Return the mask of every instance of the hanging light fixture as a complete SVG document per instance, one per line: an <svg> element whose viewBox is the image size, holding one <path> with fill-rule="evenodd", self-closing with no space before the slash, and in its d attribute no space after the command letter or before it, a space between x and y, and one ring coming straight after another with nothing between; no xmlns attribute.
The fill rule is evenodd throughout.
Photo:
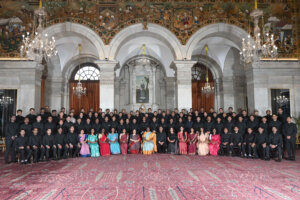
<svg viewBox="0 0 300 200"><path fill-rule="evenodd" d="M274 101L276 101L277 105L278 103L280 107L281 107L288 103L289 102L289 98L288 98L283 95L280 95L276 97L275 96Z"/></svg>
<svg viewBox="0 0 300 200"><path fill-rule="evenodd" d="M259 19L262 18L262 25L263 23L263 11L257 8L257 0L255 0L255 4L254 9L250 14L250 15L254 20L254 43L251 42L250 32L246 40L244 37L242 40L242 49L240 52L240 58L242 62L246 63L250 63L254 61L255 59L268 58L275 58L278 56L277 47L276 47L273 34L266 33L266 34L262 39L261 36L261 30L259 26ZM250 24L249 26L249 33L250 31Z"/></svg>
<svg viewBox="0 0 300 200"><path fill-rule="evenodd" d="M14 102L13 98L12 98L8 96L2 96L0 100L0 105L6 107L9 105L10 105Z"/></svg>
<svg viewBox="0 0 300 200"><path fill-rule="evenodd" d="M73 87L73 94L74 94L79 98L83 95L87 94L86 93L86 88L83 87L81 82L80 79L80 74L78 77L78 81L76 87ZM78 46L79 55L80 55L82 47L80 43ZM79 63L79 68L78 72L80 69L80 60Z"/></svg>
<svg viewBox="0 0 300 200"><path fill-rule="evenodd" d="M31 60L34 60L40 63L41 63L44 57L47 61L47 59L57 54L57 52L55 44L55 39L54 37L48 38L48 34L44 34L44 29L46 25L47 18L47 14L43 6L42 5L42 1L40 0L39 8L34 11L33 32L31 35L28 31L26 35L22 35L23 39L23 44L20 49L20 56L22 57L26 56L25 57Z"/></svg>
<svg viewBox="0 0 300 200"><path fill-rule="evenodd" d="M151 61L146 57L146 46L144 43L142 46L142 55L140 56L138 55L139 58L135 61L137 65L138 64L144 66L149 65Z"/></svg>
<svg viewBox="0 0 300 200"><path fill-rule="evenodd" d="M201 88L203 89L201 89L204 94L206 94L206 98L207 97L213 92L214 92L214 87L212 86L211 85L209 82L208 65L207 67L208 63L208 45L205 45L206 61L206 81L204 87Z"/></svg>

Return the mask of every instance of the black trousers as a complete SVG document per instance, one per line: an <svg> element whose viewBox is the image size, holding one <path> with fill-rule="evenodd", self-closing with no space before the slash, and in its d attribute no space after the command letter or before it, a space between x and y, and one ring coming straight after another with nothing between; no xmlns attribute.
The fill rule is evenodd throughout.
<svg viewBox="0 0 300 200"><path fill-rule="evenodd" d="M165 153L166 151L166 147L167 147L165 142L162 146L160 143L157 143L157 149L158 153Z"/></svg>
<svg viewBox="0 0 300 200"><path fill-rule="evenodd" d="M256 145L254 149L255 156L258 157L258 151L262 151L262 158L265 159L268 154L269 156L269 149L267 145L265 148L262 146L262 144L259 145Z"/></svg>
<svg viewBox="0 0 300 200"><path fill-rule="evenodd" d="M11 161L14 162L16 161L16 157L15 152L16 154L15 150L14 141L15 140L7 139L5 141L6 148L5 155L5 162L8 163L9 161L9 154L11 154Z"/></svg>
<svg viewBox="0 0 300 200"><path fill-rule="evenodd" d="M73 148L69 147L69 157L73 157L77 156L80 150L80 148L76 145L78 144L73 144Z"/></svg>
<svg viewBox="0 0 300 200"><path fill-rule="evenodd" d="M26 147L23 149L17 149L18 153L20 154L20 158L21 162L23 162L29 160L30 157L32 152L31 149L27 149Z"/></svg>
<svg viewBox="0 0 300 200"><path fill-rule="evenodd" d="M60 159L61 159L61 156L63 156L63 158L66 158L66 155L68 151L68 148L66 146L62 146L62 148L59 148L57 145L57 158Z"/></svg>
<svg viewBox="0 0 300 200"><path fill-rule="evenodd" d="M254 148L256 147L252 147L250 143L246 144L248 143L242 145L242 149L243 155L248 154L246 155L252 154L252 151L255 155L254 151L255 152Z"/></svg>
<svg viewBox="0 0 300 200"><path fill-rule="evenodd" d="M291 159L295 159L296 145L296 141L292 139L285 139L285 146L288 153L288 158Z"/></svg>
<svg viewBox="0 0 300 200"><path fill-rule="evenodd" d="M57 149L52 146L48 149L47 147L46 149L46 145L44 148L41 148L41 160L43 160L44 156L46 156L46 160L49 160L50 154L51 151L53 153L53 157L56 158L56 155Z"/></svg>
<svg viewBox="0 0 300 200"><path fill-rule="evenodd" d="M224 145L222 142L220 145L220 153L221 155L225 155L225 151L226 151L226 155L228 155L230 148L229 142L227 145Z"/></svg>
<svg viewBox="0 0 300 200"><path fill-rule="evenodd" d="M268 149L269 152L267 154L267 158L271 157L270 156L271 151L273 153L274 152L278 153L278 160L281 160L282 156L282 148L279 146L275 147L277 148L270 148L272 147L268 148L269 150Z"/></svg>
<svg viewBox="0 0 300 200"><path fill-rule="evenodd" d="M241 146L240 146L237 144L232 144L234 145L230 145L230 148L233 156L234 155L240 156L241 152Z"/></svg>
<svg viewBox="0 0 300 200"><path fill-rule="evenodd" d="M33 162L37 162L38 160L39 150L40 152L39 148L35 149L32 147L33 157Z"/></svg>

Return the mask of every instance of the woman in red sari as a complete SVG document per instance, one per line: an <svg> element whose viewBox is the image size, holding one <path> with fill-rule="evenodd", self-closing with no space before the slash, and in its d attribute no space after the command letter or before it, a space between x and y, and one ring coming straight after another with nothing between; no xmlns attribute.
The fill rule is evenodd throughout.
<svg viewBox="0 0 300 200"><path fill-rule="evenodd" d="M133 129L132 134L130 136L129 149L131 154L138 154L140 150L141 144L141 140L140 136L136 133L136 129Z"/></svg>
<svg viewBox="0 0 300 200"><path fill-rule="evenodd" d="M194 130L194 128L189 129L191 130L190 134L188 136L189 145L188 152L189 155L194 155L196 154L197 142L197 135Z"/></svg>
<svg viewBox="0 0 300 200"><path fill-rule="evenodd" d="M100 152L101 156L110 156L110 145L108 141L107 137L105 133L105 129L102 129L101 132L98 137L99 138Z"/></svg>
<svg viewBox="0 0 300 200"><path fill-rule="evenodd" d="M219 147L221 142L221 138L219 134L216 133L216 129L213 129L209 145L209 149L210 155L212 155L217 156L218 154Z"/></svg>
<svg viewBox="0 0 300 200"><path fill-rule="evenodd" d="M123 129L122 132L119 137L120 141L120 144L121 152L124 156L125 155L127 154L128 144L128 134L126 133L126 129Z"/></svg>
<svg viewBox="0 0 300 200"><path fill-rule="evenodd" d="M179 154L181 154L186 155L187 153L187 132L184 131L184 127L182 126L181 126L177 136L179 141Z"/></svg>

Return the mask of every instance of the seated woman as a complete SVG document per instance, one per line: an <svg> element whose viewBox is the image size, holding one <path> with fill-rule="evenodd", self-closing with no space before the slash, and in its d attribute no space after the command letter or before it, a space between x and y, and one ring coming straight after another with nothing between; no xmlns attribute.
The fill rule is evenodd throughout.
<svg viewBox="0 0 300 200"><path fill-rule="evenodd" d="M111 133L109 133L107 138L108 138L110 144L110 148L111 154L120 154L120 146L118 142L118 135L119 134L115 133L115 128L111 128Z"/></svg>
<svg viewBox="0 0 300 200"><path fill-rule="evenodd" d="M219 147L220 149L221 138L219 134L217 134L217 132L215 128L214 128L212 132L212 133L209 145L209 149L210 155L218 156L216 155L218 155Z"/></svg>
<svg viewBox="0 0 300 200"><path fill-rule="evenodd" d="M106 136L104 127L101 131L101 133L99 133L98 138L99 139L100 151L101 156L109 156L110 154L110 145L107 137Z"/></svg>
<svg viewBox="0 0 300 200"><path fill-rule="evenodd" d="M178 140L177 136L174 131L174 128L170 128L170 132L168 137L167 139L169 143L168 146L168 153L175 154L179 153L178 152Z"/></svg>
<svg viewBox="0 0 300 200"><path fill-rule="evenodd" d="M98 141L97 143L98 139L97 136L95 134L95 129L93 128L91 129L91 133L92 134L88 135L87 141L88 139L88 145L89 143L91 153L91 157L99 157L100 155Z"/></svg>
<svg viewBox="0 0 300 200"><path fill-rule="evenodd" d="M136 129L133 129L131 136L130 134L130 138L129 149L131 154L138 154L140 150L141 142L140 136L136 133Z"/></svg>
<svg viewBox="0 0 300 200"><path fill-rule="evenodd" d="M199 155L203 156L208 155L209 151L209 147L208 145L209 139L208 141L209 137L209 132L204 133L204 129L202 127L200 130L200 133L198 137L198 155Z"/></svg>
<svg viewBox="0 0 300 200"><path fill-rule="evenodd" d="M81 130L79 135L80 145L81 143L80 156L83 157L90 157L90 149L88 144L87 143L87 136L84 132L84 130Z"/></svg>
<svg viewBox="0 0 300 200"><path fill-rule="evenodd" d="M154 153L155 152L157 152L156 139L156 134L155 132L151 132L149 127L148 126L145 133L144 131L142 138L143 136L143 141L142 146L143 154L146 155L150 155Z"/></svg>
<svg viewBox="0 0 300 200"><path fill-rule="evenodd" d="M182 126L181 126L177 136L179 141L179 153L185 155L187 154L187 132L184 131L184 127Z"/></svg>
<svg viewBox="0 0 300 200"><path fill-rule="evenodd" d="M128 133L127 135L125 127L122 131L122 132L119 137L120 141L121 153L125 155L127 154L128 144Z"/></svg>
<svg viewBox="0 0 300 200"><path fill-rule="evenodd" d="M189 135L188 136L189 145L188 150L188 154L190 155L194 155L196 154L197 146L197 136L199 136L195 133L194 128L191 128L191 131Z"/></svg>

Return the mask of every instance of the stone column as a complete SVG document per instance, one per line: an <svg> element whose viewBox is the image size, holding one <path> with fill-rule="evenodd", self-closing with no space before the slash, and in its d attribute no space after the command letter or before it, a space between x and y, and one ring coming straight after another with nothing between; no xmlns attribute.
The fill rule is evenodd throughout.
<svg viewBox="0 0 300 200"><path fill-rule="evenodd" d="M165 77L166 85L166 109L170 109L173 110L176 106L176 89L175 85L176 87L175 81L176 83L176 78L174 77Z"/></svg>
<svg viewBox="0 0 300 200"><path fill-rule="evenodd" d="M192 87L191 83L192 79L191 69L197 61L193 61L189 60L187 61L174 61L174 64L176 69L176 73L177 95L176 100L177 98L177 105L178 109L190 109L192 106Z"/></svg>
<svg viewBox="0 0 300 200"><path fill-rule="evenodd" d="M114 109L114 90L115 72L115 67L117 66L118 62L116 61L106 61L98 60L94 62L98 65L98 66L100 70L100 108L104 109Z"/></svg>
<svg viewBox="0 0 300 200"><path fill-rule="evenodd" d="M152 83L153 88L152 93L153 93L152 98L152 109L157 110L158 108L158 106L156 96L156 74L157 66L152 66L152 79L153 85Z"/></svg>

